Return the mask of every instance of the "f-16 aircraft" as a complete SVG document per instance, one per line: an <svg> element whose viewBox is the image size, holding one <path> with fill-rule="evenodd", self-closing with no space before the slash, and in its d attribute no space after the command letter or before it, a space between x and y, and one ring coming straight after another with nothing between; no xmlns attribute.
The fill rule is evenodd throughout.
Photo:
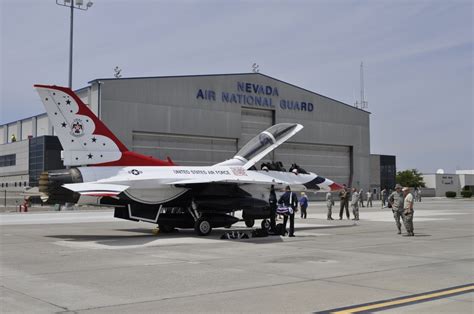
<svg viewBox="0 0 474 314"><path fill-rule="evenodd" d="M312 173L251 170L256 163L303 128L299 123L283 123L277 124L260 133L246 144L233 158L211 166L178 166L169 158L162 160L129 151L109 129L95 115L71 89L65 87L42 85L35 85L64 151L64 165L70 168L43 172L40 177L39 188L43 201L51 203L106 204L115 207L114 217L136 221L142 221L158 224L160 231L169 232L176 228L194 228L198 235L208 235L214 227L230 226L240 220L229 213L242 210L242 215L248 226L253 225L254 219L269 218L268 196L271 185L278 187L291 186L292 190L327 191L340 190L342 186L330 180ZM261 224L268 227L268 220Z"/></svg>

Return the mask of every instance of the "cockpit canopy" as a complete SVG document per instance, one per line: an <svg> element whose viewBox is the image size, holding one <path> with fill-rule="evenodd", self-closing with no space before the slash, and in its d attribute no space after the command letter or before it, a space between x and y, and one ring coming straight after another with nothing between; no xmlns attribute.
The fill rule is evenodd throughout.
<svg viewBox="0 0 474 314"><path fill-rule="evenodd" d="M298 124L290 123L282 123L273 126L262 132L251 140L243 147L237 152L236 156L243 158L248 161L276 143L290 133L295 130Z"/></svg>
<svg viewBox="0 0 474 314"><path fill-rule="evenodd" d="M303 127L302 125L295 123L280 123L269 128L263 131L253 138L245 145L241 148L233 158L216 165L227 166L241 166L247 169L251 167L269 153L281 144L300 131Z"/></svg>

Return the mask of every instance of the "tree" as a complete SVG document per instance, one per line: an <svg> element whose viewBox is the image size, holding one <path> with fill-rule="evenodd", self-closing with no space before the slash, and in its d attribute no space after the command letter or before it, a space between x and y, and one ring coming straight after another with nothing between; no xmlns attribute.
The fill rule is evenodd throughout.
<svg viewBox="0 0 474 314"><path fill-rule="evenodd" d="M396 183L397 183L405 187L425 187L425 184L421 175L422 174L417 171L417 169L412 169L410 170L398 171L396 177Z"/></svg>

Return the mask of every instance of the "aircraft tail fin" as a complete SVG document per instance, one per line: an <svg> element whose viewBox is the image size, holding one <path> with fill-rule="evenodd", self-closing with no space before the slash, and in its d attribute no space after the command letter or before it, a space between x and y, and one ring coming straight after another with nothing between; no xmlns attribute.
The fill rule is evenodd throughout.
<svg viewBox="0 0 474 314"><path fill-rule="evenodd" d="M88 107L82 101L71 89L65 87L44 85L34 85L46 109L48 116L63 147L64 153L64 165L68 166L87 165L105 165L109 166L118 165L126 166L129 165L173 165L172 161L164 161L132 152L128 151L126 147Z"/></svg>

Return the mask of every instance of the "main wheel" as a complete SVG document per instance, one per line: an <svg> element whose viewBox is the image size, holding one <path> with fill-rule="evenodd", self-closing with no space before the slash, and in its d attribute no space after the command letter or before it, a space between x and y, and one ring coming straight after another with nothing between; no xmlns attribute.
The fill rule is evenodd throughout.
<svg viewBox="0 0 474 314"><path fill-rule="evenodd" d="M255 222L255 220L251 218L247 218L243 221L245 221L245 225L250 228L254 226Z"/></svg>
<svg viewBox="0 0 474 314"><path fill-rule="evenodd" d="M261 228L268 231L271 229L271 224L269 219L266 219L262 220L261 224Z"/></svg>
<svg viewBox="0 0 474 314"><path fill-rule="evenodd" d="M212 230L212 227L210 221L205 217L200 217L195 223L194 228L197 234L201 236L204 236L209 235Z"/></svg>

